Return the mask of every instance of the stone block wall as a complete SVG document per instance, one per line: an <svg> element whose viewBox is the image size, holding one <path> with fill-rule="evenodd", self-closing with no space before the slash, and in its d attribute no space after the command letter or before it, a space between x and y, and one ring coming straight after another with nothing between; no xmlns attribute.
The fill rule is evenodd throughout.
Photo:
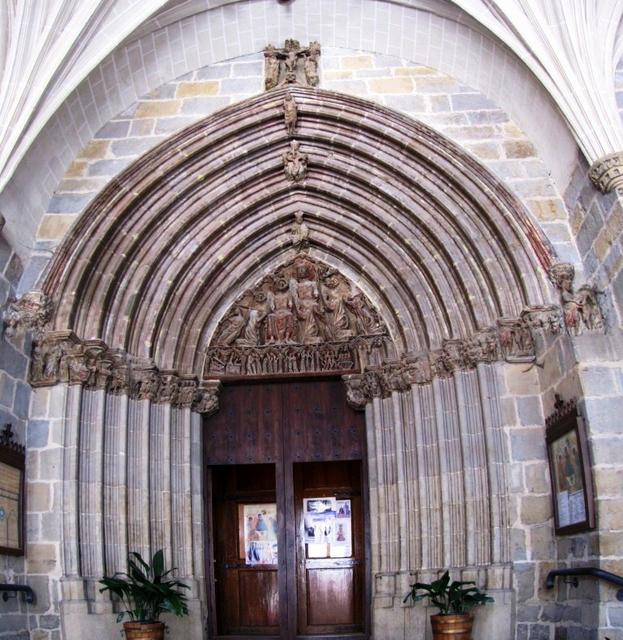
<svg viewBox="0 0 623 640"><path fill-rule="evenodd" d="M539 224L554 247L561 261L572 262L581 272L581 259L575 248L564 202L545 165L539 158L533 144L506 113L483 94L440 72L397 57L335 48L324 48L321 58L321 75L320 88L363 97L396 110L425 123L464 147L509 186ZM23 292L33 287L47 263L50 254L96 194L125 167L172 134L224 107L262 92L263 58L262 54L254 54L201 68L162 85L113 118L97 132L72 162L50 201L37 232L35 250L20 285Z"/></svg>
<svg viewBox="0 0 623 640"><path fill-rule="evenodd" d="M0 428L7 423L12 424L16 441L22 444L30 444L30 430L27 434L27 424L31 394L30 387L26 381L29 363L30 340L22 337L10 339L4 335L4 326L0 319ZM39 628L39 614L46 615L50 609L47 593L42 593L37 606L31 606L24 603L21 597L4 602L0 601L0 636L3 640L14 639L27 640L30 636L30 630ZM14 296L23 272L21 259L7 241L0 228L0 317L9 299ZM25 578L29 568L23 557L0 555L0 582L30 583L30 579ZM28 495L26 500L36 502L39 496ZM52 619L44 618L43 623L53 625ZM49 638L47 631L40 638ZM25 525L30 529L31 521Z"/></svg>

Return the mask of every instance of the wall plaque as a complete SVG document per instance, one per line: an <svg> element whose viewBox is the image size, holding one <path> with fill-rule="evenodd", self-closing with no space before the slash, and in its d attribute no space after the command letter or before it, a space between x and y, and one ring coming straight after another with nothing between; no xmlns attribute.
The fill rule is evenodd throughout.
<svg viewBox="0 0 623 640"><path fill-rule="evenodd" d="M593 529L595 525L592 483L584 422L578 413L575 399L565 403L556 395L555 412L546 420L546 438L551 480L556 534L564 535Z"/></svg>

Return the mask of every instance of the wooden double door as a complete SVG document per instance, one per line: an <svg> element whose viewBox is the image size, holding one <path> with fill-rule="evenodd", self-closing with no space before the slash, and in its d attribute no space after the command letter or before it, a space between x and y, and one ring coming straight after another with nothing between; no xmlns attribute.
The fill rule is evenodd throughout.
<svg viewBox="0 0 623 640"><path fill-rule="evenodd" d="M220 413L208 420L204 429L208 524L208 583L211 605L209 628L211 637L244 638L368 638L370 587L367 566L368 550L364 419L346 404L343 387L339 380L317 380L313 381L231 385L223 388Z"/></svg>

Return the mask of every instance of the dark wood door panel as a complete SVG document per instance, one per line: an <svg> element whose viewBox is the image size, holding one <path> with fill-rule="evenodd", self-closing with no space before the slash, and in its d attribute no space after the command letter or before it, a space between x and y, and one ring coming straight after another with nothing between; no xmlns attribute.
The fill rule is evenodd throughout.
<svg viewBox="0 0 623 640"><path fill-rule="evenodd" d="M276 569L272 570L251 569L239 571L239 590L240 624L241 628L250 628L255 629L262 626L267 632L271 626L275 632L279 624L279 609L278 576Z"/></svg>
<svg viewBox="0 0 623 640"><path fill-rule="evenodd" d="M317 626L354 625L358 622L355 618L354 590L354 573L353 568L320 568L320 569L306 569L307 593L307 626Z"/></svg>

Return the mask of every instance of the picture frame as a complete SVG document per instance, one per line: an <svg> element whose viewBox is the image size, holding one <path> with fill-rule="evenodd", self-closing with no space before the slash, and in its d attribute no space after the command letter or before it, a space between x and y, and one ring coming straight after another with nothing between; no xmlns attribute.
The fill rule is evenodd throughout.
<svg viewBox="0 0 623 640"><path fill-rule="evenodd" d="M5 424L3 429L0 433L0 554L22 556L25 552L25 447L15 442L11 424Z"/></svg>
<svg viewBox="0 0 623 640"><path fill-rule="evenodd" d="M556 394L555 411L546 421L546 441L551 483L556 535L566 535L595 529L595 519L593 485L585 426L574 399L565 402Z"/></svg>

